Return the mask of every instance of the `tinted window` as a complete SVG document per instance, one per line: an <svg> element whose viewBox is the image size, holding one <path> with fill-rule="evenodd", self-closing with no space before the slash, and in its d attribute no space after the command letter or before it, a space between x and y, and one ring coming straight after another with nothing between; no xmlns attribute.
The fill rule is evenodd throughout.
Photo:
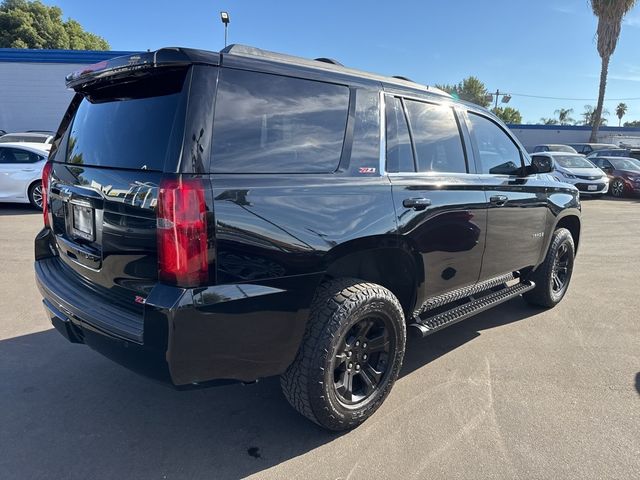
<svg viewBox="0 0 640 480"><path fill-rule="evenodd" d="M401 100L395 97L386 97L385 110L386 108L386 143L387 151L386 170L389 172L415 172L412 148L407 124L402 105Z"/></svg>
<svg viewBox="0 0 640 480"><path fill-rule="evenodd" d="M184 109L180 108L182 96L180 92L184 81L184 72L172 72L125 84L116 84L98 91L94 91L83 99L76 112L70 132L67 162L76 164L138 169L163 170L166 158L172 157L173 162L177 161L177 144L181 139L184 126Z"/></svg>
<svg viewBox="0 0 640 480"><path fill-rule="evenodd" d="M45 158L33 152L20 149L8 148L0 148L0 163L6 164L35 163Z"/></svg>
<svg viewBox="0 0 640 480"><path fill-rule="evenodd" d="M217 93L214 122L213 149L213 171L221 173L291 173L332 172L336 170L340 160L349 106L349 87L267 74L224 69Z"/></svg>
<svg viewBox="0 0 640 480"><path fill-rule="evenodd" d="M466 166L462 143L457 123L452 108L408 100L404 100L406 107L414 143L418 172L443 172L466 173Z"/></svg>
<svg viewBox="0 0 640 480"><path fill-rule="evenodd" d="M481 173L513 175L519 173L522 163L519 150L515 144L509 137L496 123L482 116L469 112L470 128L472 137L479 156Z"/></svg>

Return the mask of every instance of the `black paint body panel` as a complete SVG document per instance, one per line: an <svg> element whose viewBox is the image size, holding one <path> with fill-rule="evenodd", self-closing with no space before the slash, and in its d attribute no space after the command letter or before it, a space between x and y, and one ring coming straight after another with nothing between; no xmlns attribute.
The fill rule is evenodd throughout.
<svg viewBox="0 0 640 480"><path fill-rule="evenodd" d="M349 276L383 284L396 293L408 319L429 298L515 270L532 271L542 262L555 227L569 218L578 235L580 208L577 189L539 174L526 175L527 156L522 147L523 169L516 175L479 175L464 112L470 110L489 113L407 82L381 78L335 67L231 55L199 55L192 51L170 64L185 69L182 103L184 122L175 154L165 161L163 171L106 167L66 162L70 123L83 95L77 93L61 125L52 150L53 170L50 184L49 227L40 232L35 240L36 278L51 322L70 342L83 343L135 370L178 387L207 384L220 379L250 381L284 372L296 355L305 330L309 309L318 284L328 277ZM349 92L344 139L336 170L328 173L212 174L216 90L225 67L345 85ZM456 110L468 174L385 174L384 95L389 93L453 106ZM202 287L185 289L158 282L156 223L158 187L164 177L197 177L205 184L209 279ZM74 204L94 211L93 237L83 238L72 230ZM92 89L101 81L90 74L82 76L82 89ZM417 198L426 203L415 208L408 205ZM506 197L498 206L491 198Z"/></svg>

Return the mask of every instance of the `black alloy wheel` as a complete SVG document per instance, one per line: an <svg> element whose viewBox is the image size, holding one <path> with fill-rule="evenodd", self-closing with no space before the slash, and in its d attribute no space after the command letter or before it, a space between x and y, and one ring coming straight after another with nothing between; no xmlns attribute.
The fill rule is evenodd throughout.
<svg viewBox="0 0 640 480"><path fill-rule="evenodd" d="M358 405L366 401L376 390L382 382L389 369L389 359L394 357L395 346L389 334L388 319L379 317L366 317L355 324L341 340L332 368L334 376L334 388L337 399L346 406Z"/></svg>

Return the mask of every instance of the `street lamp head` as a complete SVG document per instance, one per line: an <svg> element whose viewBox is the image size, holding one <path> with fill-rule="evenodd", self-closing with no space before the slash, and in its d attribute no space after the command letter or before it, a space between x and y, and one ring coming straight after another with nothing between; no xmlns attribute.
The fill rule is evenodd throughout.
<svg viewBox="0 0 640 480"><path fill-rule="evenodd" d="M220 12L220 17L223 24L225 24L225 26L230 23L230 17L228 13L229 12L223 11Z"/></svg>

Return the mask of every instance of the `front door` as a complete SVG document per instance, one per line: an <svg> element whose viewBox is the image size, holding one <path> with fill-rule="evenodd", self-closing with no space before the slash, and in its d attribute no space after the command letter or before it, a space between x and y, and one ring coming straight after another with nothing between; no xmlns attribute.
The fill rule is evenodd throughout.
<svg viewBox="0 0 640 480"><path fill-rule="evenodd" d="M545 182L534 175L524 176L525 156L518 145L502 127L487 116L468 111L467 119L475 157L477 170L482 183L488 207L488 221L486 243L480 279L483 280L536 264L540 257L544 242L545 228L547 216L547 193Z"/></svg>

